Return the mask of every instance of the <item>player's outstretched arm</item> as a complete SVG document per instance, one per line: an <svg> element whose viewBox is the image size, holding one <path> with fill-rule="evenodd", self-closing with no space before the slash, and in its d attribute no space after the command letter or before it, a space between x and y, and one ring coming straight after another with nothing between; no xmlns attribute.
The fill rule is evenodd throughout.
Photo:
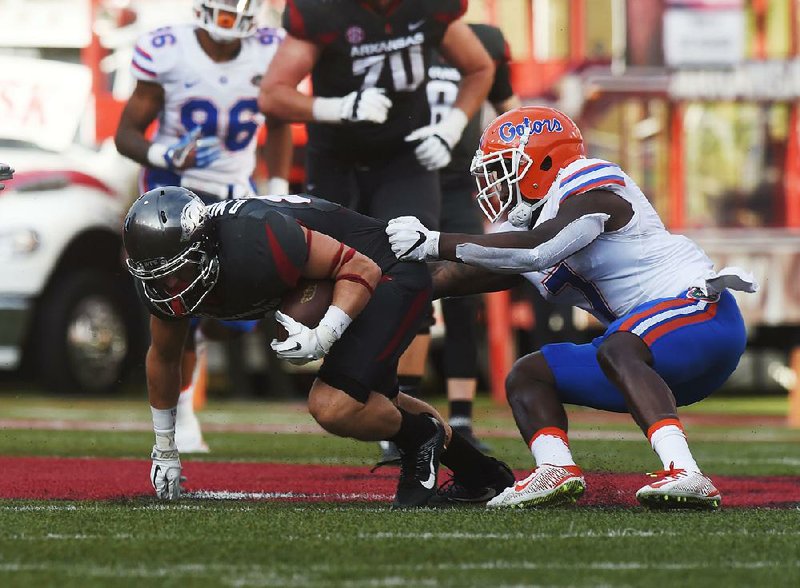
<svg viewBox="0 0 800 588"><path fill-rule="evenodd" d="M500 274L478 267L450 261L428 262L433 282L433 298L435 299L506 290L515 286L522 282L524 278L518 274Z"/></svg>
<svg viewBox="0 0 800 588"><path fill-rule="evenodd" d="M437 232L426 229L416 217L401 217L390 220L386 230L393 250L399 259L426 260L442 259L461 262L485 268L495 272L518 273L543 270L554 265L588 245L603 232L616 230L626 225L633 217L633 210L627 201L610 191L597 190L571 197L561 205L555 217L528 231L515 231L473 235Z"/></svg>
<svg viewBox="0 0 800 588"><path fill-rule="evenodd" d="M155 317L150 317L151 343L146 360L146 369L148 392L153 420L155 440L151 455L152 461L150 481L158 498L165 499L176 499L180 497L182 476L181 464L175 441L175 417L181 381L181 361L184 344L188 331L189 321L186 319L178 321L165 321Z"/></svg>

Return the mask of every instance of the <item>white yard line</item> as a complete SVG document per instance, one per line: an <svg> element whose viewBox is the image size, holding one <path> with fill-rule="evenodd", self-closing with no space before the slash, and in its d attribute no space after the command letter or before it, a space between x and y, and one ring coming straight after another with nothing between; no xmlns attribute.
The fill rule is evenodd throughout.
<svg viewBox="0 0 800 588"><path fill-rule="evenodd" d="M68 419L0 419L0 430L22 430L26 429L41 430L152 432L152 426L148 421L115 421ZM315 422L287 424L267 423L203 423L203 431L210 432L253 433L281 433L326 434ZM587 440L608 440L646 442L644 436L637 430L601 430L588 428L570 431L570 439ZM752 429L746 433L747 442L793 441L793 437L787 436L785 429L766 427L761 430ZM730 432L699 429L692 431L692 440L715 441L730 441L741 442L743 433L739 430ZM512 428L484 430L479 428L475 431L480 437L495 438L518 438L518 432Z"/></svg>

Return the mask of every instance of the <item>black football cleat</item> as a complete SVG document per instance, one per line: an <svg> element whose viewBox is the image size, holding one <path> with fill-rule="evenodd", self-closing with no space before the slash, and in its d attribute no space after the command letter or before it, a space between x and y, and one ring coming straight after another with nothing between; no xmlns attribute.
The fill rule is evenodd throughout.
<svg viewBox="0 0 800 588"><path fill-rule="evenodd" d="M452 429L457 432L469 443L479 451L484 454L491 453L491 447L481 440L476 437L471 426L467 425L451 425Z"/></svg>
<svg viewBox="0 0 800 588"><path fill-rule="evenodd" d="M428 505L432 507L482 506L509 487L515 483L515 477L511 469L503 462L494 458L490 458L494 464L494 469L487 472L486 477L478 482L467 483L454 474L452 478L443 483L435 495L429 500Z"/></svg>
<svg viewBox="0 0 800 588"><path fill-rule="evenodd" d="M441 455L444 451L445 433L444 427L437 419L430 417L434 423L437 431L415 451L405 451L401 449L400 475L395 498L392 504L392 509L402 509L426 506L428 502L437 492L437 478Z"/></svg>

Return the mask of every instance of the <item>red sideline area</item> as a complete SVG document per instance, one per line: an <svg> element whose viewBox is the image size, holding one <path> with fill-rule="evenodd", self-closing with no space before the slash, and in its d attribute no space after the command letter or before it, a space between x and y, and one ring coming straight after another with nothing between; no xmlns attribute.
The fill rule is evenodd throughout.
<svg viewBox="0 0 800 588"><path fill-rule="evenodd" d="M363 501L390 501L396 485L397 468L383 468L373 474L365 467L256 463L186 462L183 470L187 477L186 490L198 497L237 498L338 502ZM153 495L148 480L150 462L142 460L72 458L30 458L0 457L0 499L40 499L95 500L132 498ZM800 476L735 477L714 475L714 481L722 493L725 507L792 507L800 504ZM648 481L642 474L588 473L586 477L588 489L579 504L597 506L636 506L634 492ZM527 474L519 470L518 478Z"/></svg>

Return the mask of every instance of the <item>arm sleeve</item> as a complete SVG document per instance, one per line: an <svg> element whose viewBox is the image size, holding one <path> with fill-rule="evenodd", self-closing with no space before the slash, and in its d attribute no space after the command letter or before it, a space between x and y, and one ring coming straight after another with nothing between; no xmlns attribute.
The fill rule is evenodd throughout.
<svg viewBox="0 0 800 588"><path fill-rule="evenodd" d="M462 262L500 273L523 273L531 271L541 271L553 266L587 246L603 232L605 222L611 217L604 213L596 213L583 216L571 222L551 239L532 249L486 247L470 243L456 245L456 255Z"/></svg>

